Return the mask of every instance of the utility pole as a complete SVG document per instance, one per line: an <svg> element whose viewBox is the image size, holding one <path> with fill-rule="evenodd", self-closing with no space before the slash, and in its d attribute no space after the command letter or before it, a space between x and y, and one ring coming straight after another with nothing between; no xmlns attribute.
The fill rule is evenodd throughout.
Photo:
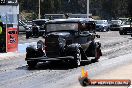
<svg viewBox="0 0 132 88"><path fill-rule="evenodd" d="M89 18L89 0L87 0L87 18Z"/></svg>
<svg viewBox="0 0 132 88"><path fill-rule="evenodd" d="M39 11L38 18L40 19L41 18L40 13L41 15L40 10L41 6L40 5L40 0L39 1Z"/></svg>

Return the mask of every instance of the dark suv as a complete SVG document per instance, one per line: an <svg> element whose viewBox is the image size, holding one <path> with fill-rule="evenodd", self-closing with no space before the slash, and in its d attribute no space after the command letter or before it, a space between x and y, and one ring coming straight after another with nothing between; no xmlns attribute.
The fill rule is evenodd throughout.
<svg viewBox="0 0 132 88"><path fill-rule="evenodd" d="M43 36L43 35L45 32L44 25L47 20L48 22L48 19L37 19L32 21L32 25L30 28L29 27L27 31L26 29L26 38L28 39L30 37L36 37Z"/></svg>
<svg viewBox="0 0 132 88"><path fill-rule="evenodd" d="M95 23L93 22L83 20L65 19L57 19L59 20L54 20L47 22L46 23L46 30L45 41L43 44L42 40L38 41L37 45L37 49L32 46L28 47L27 46L26 53L27 51L26 56L25 60L26 60L29 67L35 67L38 62L51 61L61 61L66 62L70 64L70 66L77 66L81 65L81 62L85 61L89 61L89 58L87 57L94 57L93 61L98 61L98 60L102 54L100 49L101 45L99 42L96 42L94 41L95 37L100 37L98 34L97 36L94 30L95 30Z"/></svg>

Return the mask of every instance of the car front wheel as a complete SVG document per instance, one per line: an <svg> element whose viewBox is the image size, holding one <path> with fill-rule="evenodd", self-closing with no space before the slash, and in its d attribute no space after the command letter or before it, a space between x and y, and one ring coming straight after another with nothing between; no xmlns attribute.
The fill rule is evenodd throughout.
<svg viewBox="0 0 132 88"><path fill-rule="evenodd" d="M29 33L26 33L26 39L29 39L30 35L29 37Z"/></svg>
<svg viewBox="0 0 132 88"><path fill-rule="evenodd" d="M121 31L119 31L119 34L121 35L125 34Z"/></svg>
<svg viewBox="0 0 132 88"><path fill-rule="evenodd" d="M37 64L37 62L33 61L27 61L27 63L29 67L30 68L34 68Z"/></svg>
<svg viewBox="0 0 132 88"><path fill-rule="evenodd" d="M97 62L99 62L97 61L101 58L99 57L102 56L102 53L100 48L97 48L95 54L96 54L94 59L91 60L91 62L94 62L92 63Z"/></svg>

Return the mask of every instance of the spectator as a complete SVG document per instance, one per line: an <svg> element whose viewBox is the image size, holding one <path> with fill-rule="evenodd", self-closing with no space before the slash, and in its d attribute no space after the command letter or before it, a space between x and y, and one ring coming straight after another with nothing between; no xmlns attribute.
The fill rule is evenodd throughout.
<svg viewBox="0 0 132 88"><path fill-rule="evenodd" d="M2 34L3 28L3 23L1 19L1 15L0 18L0 34Z"/></svg>
<svg viewBox="0 0 132 88"><path fill-rule="evenodd" d="M39 32L38 28L36 24L33 24L32 30L33 34L34 37L38 37L39 36Z"/></svg>

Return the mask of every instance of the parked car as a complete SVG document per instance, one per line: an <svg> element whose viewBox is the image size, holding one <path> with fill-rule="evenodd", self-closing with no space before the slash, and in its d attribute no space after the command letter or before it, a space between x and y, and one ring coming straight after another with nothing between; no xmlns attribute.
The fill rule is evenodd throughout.
<svg viewBox="0 0 132 88"><path fill-rule="evenodd" d="M110 25L110 30L113 31L119 31L120 29L120 28L122 21L120 20L111 20Z"/></svg>
<svg viewBox="0 0 132 88"><path fill-rule="evenodd" d="M109 25L107 21L108 20L97 20L95 21L96 23L96 31L100 31L104 32L109 31Z"/></svg>
<svg viewBox="0 0 132 88"><path fill-rule="evenodd" d="M46 22L45 41L46 42L42 42L45 40L39 40L37 44L37 48L30 46L26 48L26 56L25 60L26 60L29 67L31 67L31 68L36 66L38 62L50 61L54 61L55 64L58 61L62 61L67 63L71 66L76 67L81 65L81 62L91 60L87 57L93 57L93 60L91 61L98 61L98 60L102 54L100 49L101 45L100 43L95 41L95 37L100 37L96 33L88 31L90 30L92 31L91 27L92 26L95 26L95 24L91 22L87 22L82 20L66 19L56 19L58 20L53 20ZM91 26L87 26L89 25L87 24L91 25ZM45 53L44 51L45 49ZM89 27L91 28L88 28ZM94 28L96 27L93 27ZM94 30L96 29L93 29Z"/></svg>
<svg viewBox="0 0 132 88"><path fill-rule="evenodd" d="M32 27L28 28L28 30L26 30L26 38L32 37L36 37L43 36L45 32L44 25L47 20L48 22L48 19L35 19L37 20L33 20L32 23Z"/></svg>
<svg viewBox="0 0 132 88"><path fill-rule="evenodd" d="M132 22L128 21L126 21L125 23L124 21L124 25L123 23L119 31L120 35L122 35L131 34L132 32Z"/></svg>
<svg viewBox="0 0 132 88"><path fill-rule="evenodd" d="M122 24L124 24L124 22L129 21L129 18L121 18L117 19L122 21L121 25Z"/></svg>
<svg viewBox="0 0 132 88"><path fill-rule="evenodd" d="M18 22L19 26L19 32L26 32L26 30L28 30L32 25L27 22L25 22L19 19L19 24Z"/></svg>

